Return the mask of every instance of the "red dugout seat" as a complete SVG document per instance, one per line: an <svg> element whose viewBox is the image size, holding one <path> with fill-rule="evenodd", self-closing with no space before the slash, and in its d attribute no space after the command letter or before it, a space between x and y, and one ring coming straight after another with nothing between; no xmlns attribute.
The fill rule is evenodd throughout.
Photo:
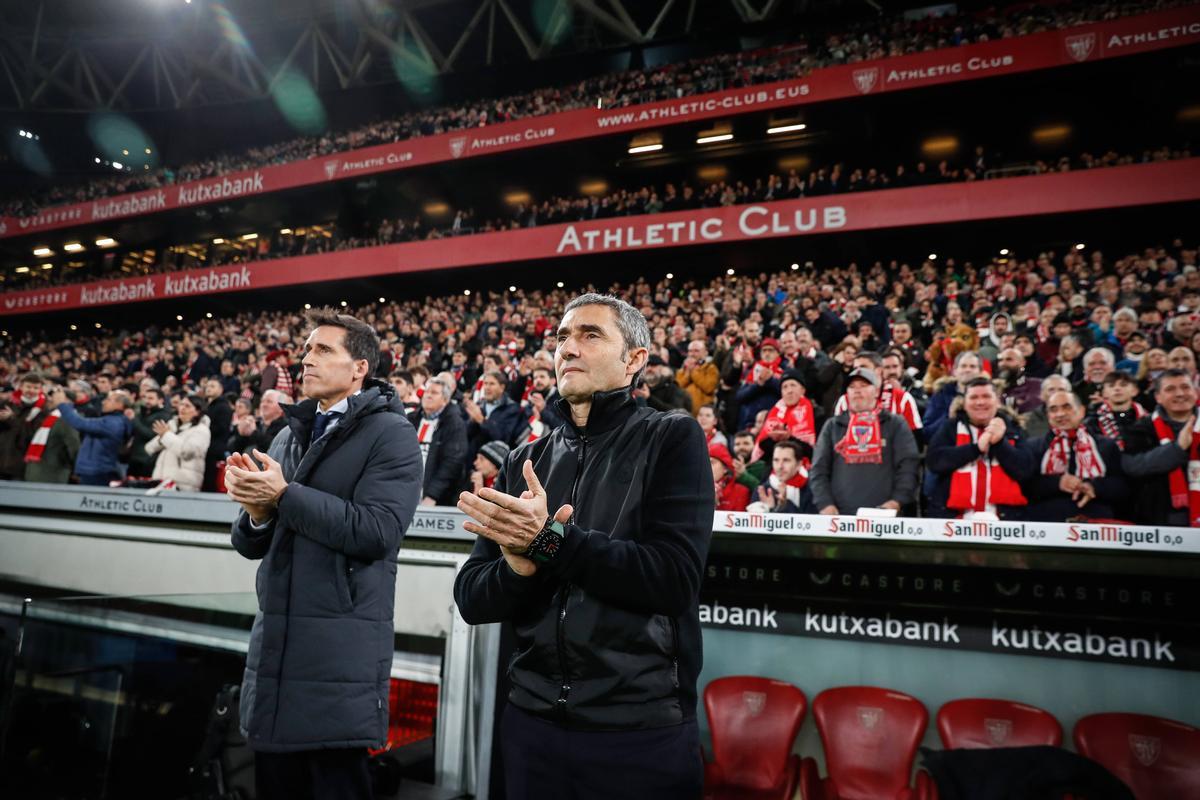
<svg viewBox="0 0 1200 800"><path fill-rule="evenodd" d="M1014 747L1043 745L1061 746L1063 734L1061 725L1053 715L1039 708L1006 700L967 698L948 702L939 709L936 718L937 730L946 749Z"/></svg>
<svg viewBox="0 0 1200 800"><path fill-rule="evenodd" d="M875 687L841 687L823 691L814 700L813 711L824 748L828 777L820 778L816 761L807 757L801 764L800 783L804 800L925 800L934 796L934 787L926 774L918 774L915 789L910 784L913 762L928 722L928 712L920 701L906 694Z"/></svg>
<svg viewBox="0 0 1200 800"><path fill-rule="evenodd" d="M1073 736L1077 751L1102 765L1128 785L1139 800L1181 800L1185 798L1200 798L1200 730L1189 725L1155 716L1125 713L1102 713L1081 718L1075 726Z"/></svg>
<svg viewBox="0 0 1200 800"><path fill-rule="evenodd" d="M705 765L705 799L718 800L791 800L797 785L800 761L792 749L807 708L807 699L802 691L790 683L755 676L730 676L711 681L704 690L704 701L712 738L713 761Z"/></svg>

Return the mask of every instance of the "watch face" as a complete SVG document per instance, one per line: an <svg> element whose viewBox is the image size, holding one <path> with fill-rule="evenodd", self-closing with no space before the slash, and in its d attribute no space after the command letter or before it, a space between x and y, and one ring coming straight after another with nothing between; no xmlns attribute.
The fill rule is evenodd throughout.
<svg viewBox="0 0 1200 800"><path fill-rule="evenodd" d="M560 546L561 538L556 536L548 537L541 545L540 549L543 554L548 557L553 557L557 552Z"/></svg>

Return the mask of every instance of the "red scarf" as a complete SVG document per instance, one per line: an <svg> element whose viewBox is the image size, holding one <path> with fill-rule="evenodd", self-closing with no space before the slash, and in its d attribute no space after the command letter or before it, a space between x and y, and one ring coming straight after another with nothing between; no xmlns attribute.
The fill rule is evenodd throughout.
<svg viewBox="0 0 1200 800"><path fill-rule="evenodd" d="M1169 473L1169 484L1172 507L1177 509L1188 508L1189 527L1200 527L1200 479L1189 481L1189 476L1200 476L1200 436L1193 427L1193 440L1188 452L1187 468L1178 468ZM1162 419L1158 410L1153 413L1153 422L1161 446L1177 441L1177 437L1172 431L1166 421Z"/></svg>
<svg viewBox="0 0 1200 800"><path fill-rule="evenodd" d="M1102 434L1106 437L1114 440L1122 451L1125 449L1125 442L1114 411L1108 401L1102 401L1097 411L1097 421ZM1140 404L1134 402L1131 407L1136 419L1140 419L1148 414Z"/></svg>
<svg viewBox="0 0 1200 800"><path fill-rule="evenodd" d="M779 378L782 374L782 358L777 358L774 360L769 362L760 360L754 363L754 367L760 367L771 372L774 378Z"/></svg>
<svg viewBox="0 0 1200 800"><path fill-rule="evenodd" d="M1099 453L1094 439L1082 425L1072 431L1052 430L1053 438L1042 460L1041 469L1043 475L1061 475L1067 472L1071 452L1075 454L1076 476L1085 480L1106 476L1106 465Z"/></svg>
<svg viewBox="0 0 1200 800"><path fill-rule="evenodd" d="M882 437L878 411L857 413L851 412L848 417L846 434L834 447L835 451L841 455L847 464L882 463Z"/></svg>
<svg viewBox="0 0 1200 800"><path fill-rule="evenodd" d="M802 397L794 406L787 406L781 399L770 409L756 440L754 453L751 460L756 461L763 456L762 441L768 437L769 433L782 427L786 429L791 437L810 445L815 445L815 427L814 414L811 401Z"/></svg>
<svg viewBox="0 0 1200 800"><path fill-rule="evenodd" d="M995 506L1027 506L1027 501L1017 483L1004 471L999 462L991 458L990 448L989 452L962 466L952 474L947 508L979 512L990 511L995 513ZM976 443L983 428L966 425L960 420L957 424L956 448Z"/></svg>
<svg viewBox="0 0 1200 800"><path fill-rule="evenodd" d="M44 417L42 422L32 438L24 456L24 462L29 463L36 463L41 461L47 443L50 430L61 417L61 412L56 408ZM27 421L33 421L45 408L47 399L44 393L39 392L37 399L29 408L26 418ZM21 397L21 392L18 390L13 393L14 402L20 405Z"/></svg>

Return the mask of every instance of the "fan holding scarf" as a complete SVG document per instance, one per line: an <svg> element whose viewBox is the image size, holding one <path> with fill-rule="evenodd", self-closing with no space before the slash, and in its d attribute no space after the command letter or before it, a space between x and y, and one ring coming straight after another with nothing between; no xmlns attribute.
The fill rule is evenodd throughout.
<svg viewBox="0 0 1200 800"><path fill-rule="evenodd" d="M1113 440L1092 435L1083 424L1086 410L1078 396L1068 391L1056 391L1048 396L1046 406L1051 431L1028 444L1036 465L1034 476L1022 487L1029 502L1026 518L1035 521L1062 522L1078 518L1113 519L1114 509L1127 497L1129 490L1121 465L1121 451Z"/></svg>
<svg viewBox="0 0 1200 800"><path fill-rule="evenodd" d="M1002 406L996 386L987 377L978 377L966 383L964 399L952 405L949 420L954 423L941 426L929 444L926 466L936 477L927 516L969 518L981 514L992 514L1000 518L1019 518L1028 502L1019 484L1033 475L1036 466L1032 453L1022 446L1023 433L1007 409Z"/></svg>

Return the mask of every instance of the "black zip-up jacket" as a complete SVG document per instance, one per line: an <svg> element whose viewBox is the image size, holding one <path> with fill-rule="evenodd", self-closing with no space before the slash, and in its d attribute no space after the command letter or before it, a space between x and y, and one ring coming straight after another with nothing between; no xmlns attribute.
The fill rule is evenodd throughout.
<svg viewBox="0 0 1200 800"><path fill-rule="evenodd" d="M509 664L510 703L570 729L617 730L664 727L696 717L696 683L703 659L697 600L711 535L715 503L712 475L703 433L692 417L637 407L627 388L594 394L586 430L574 426L565 399L556 404L566 422L549 435L513 450L496 480L495 489L518 497L527 487L521 469L528 458L547 493L549 514L569 502L575 510L559 554L530 577L520 577L507 566L497 545L481 536L455 582L455 598L464 620L472 624L506 621L513 624L516 646Z"/></svg>

